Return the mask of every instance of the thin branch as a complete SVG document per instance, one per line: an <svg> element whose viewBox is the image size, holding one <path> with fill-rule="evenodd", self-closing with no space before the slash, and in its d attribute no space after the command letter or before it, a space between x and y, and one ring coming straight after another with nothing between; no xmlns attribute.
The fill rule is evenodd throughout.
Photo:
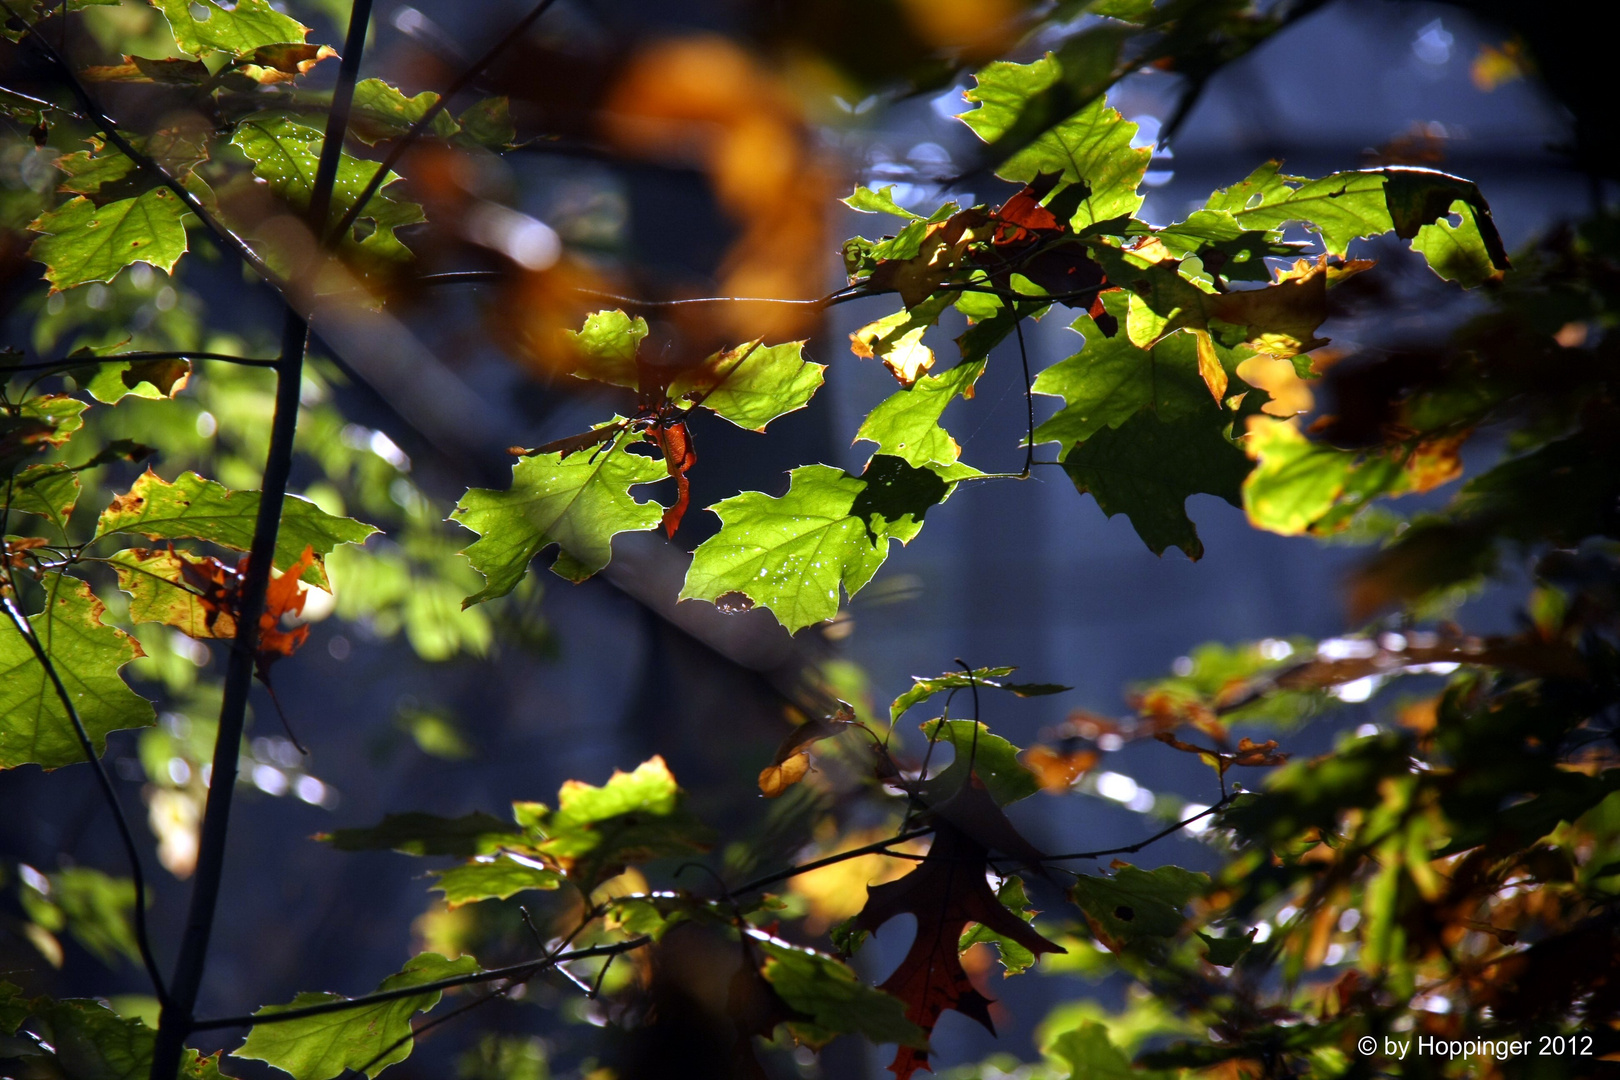
<svg viewBox="0 0 1620 1080"><path fill-rule="evenodd" d="M308 321L283 294L285 309L277 365L277 383L269 446L246 570L242 577L237 627L227 666L209 788L199 840L196 878L169 1001L162 1012L149 1075L152 1080L173 1080L180 1064L185 1038L191 1029L217 908L224 867L230 815L249 695L253 683L260 625L293 457L304 361L309 335ZM336 89L311 197L310 209L318 211L329 206L370 17L373 0L354 0ZM322 219L311 217L311 229L319 234Z"/></svg>
<svg viewBox="0 0 1620 1080"><path fill-rule="evenodd" d="M458 987L512 979L524 980L556 964L631 951L651 943L651 938L644 935L624 941L592 946L501 968L468 974L338 1001L273 1012L221 1018L197 1020L189 1026L192 1031L245 1027L284 1022L374 1005Z"/></svg>
<svg viewBox="0 0 1620 1080"><path fill-rule="evenodd" d="M884 850L891 845L930 834L934 831L934 826L923 826L900 832L890 838L823 858L809 863L797 865L756 879L729 891L730 897L756 891L785 880L854 858L872 854L893 854Z"/></svg>
<svg viewBox="0 0 1620 1080"><path fill-rule="evenodd" d="M38 98L5 86L0 86L0 92L21 99L42 109L47 109L61 114L75 120L85 121L85 117L77 113L44 99Z"/></svg>
<svg viewBox="0 0 1620 1080"><path fill-rule="evenodd" d="M865 291L863 283L847 286L821 297L809 299L741 296L717 296L651 300L583 287L572 287L570 291L593 299L622 304L633 309L653 310L712 304L757 303L824 308L867 296L882 295ZM447 272L422 276L415 279L415 284L425 286L503 282L511 277L510 272L497 270Z"/></svg>
<svg viewBox="0 0 1620 1080"><path fill-rule="evenodd" d="M1214 805L1199 813L1176 823L1143 840L1131 845L1098 851L1046 856L1044 861L1051 861L1077 859L1093 859L1111 855L1126 854L1133 854L1158 841L1168 837L1194 823L1219 811L1231 802L1235 796L1224 793L1222 798Z"/></svg>
<svg viewBox="0 0 1620 1080"><path fill-rule="evenodd" d="M0 602L13 625L27 643L46 673L67 715L86 758L92 765L100 788L113 814L130 867L136 902L132 918L139 952L148 977L160 1002L168 1002L169 995L150 945L146 916L147 887L133 832L104 765L48 653L25 618L8 597L0 596Z"/></svg>
<svg viewBox="0 0 1620 1080"><path fill-rule="evenodd" d="M451 98L470 84L507 48L517 41L557 0L540 0L539 4L505 33L480 57L449 85L434 103L398 140L379 166L352 205L331 231L331 235L340 237L346 234L364 210L365 206L385 183L393 167L410 147L433 123L446 108Z"/></svg>
<svg viewBox="0 0 1620 1080"><path fill-rule="evenodd" d="M41 361L7 366L0 369L0 374L19 372L61 370L65 372L77 367L87 367L118 362L179 359L217 361L248 367L273 368L279 363L278 359L241 357L229 354L197 351L169 351L165 352L135 352L96 357L67 357L51 361Z"/></svg>
<svg viewBox="0 0 1620 1080"><path fill-rule="evenodd" d="M1030 475L1034 462L1035 430L1035 416L1032 391L1032 382L1026 345L1022 327L1022 318L1015 321L1015 330L1021 359L1027 410L1028 431L1026 445L1026 459L1020 478L1026 478Z"/></svg>

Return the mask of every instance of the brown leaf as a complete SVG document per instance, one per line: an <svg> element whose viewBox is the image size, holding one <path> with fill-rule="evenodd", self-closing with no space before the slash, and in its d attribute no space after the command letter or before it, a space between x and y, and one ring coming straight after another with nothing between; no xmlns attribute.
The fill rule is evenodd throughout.
<svg viewBox="0 0 1620 1080"><path fill-rule="evenodd" d="M301 43L285 43L262 46L255 51L249 62L240 70L264 86L294 81L300 75L306 74L322 61L339 56L330 46Z"/></svg>
<svg viewBox="0 0 1620 1080"><path fill-rule="evenodd" d="M789 757L781 763L773 763L760 772L758 779L758 785L764 797L773 799L782 795L793 785L799 782L809 772L810 760L808 753L802 751Z"/></svg>
<svg viewBox="0 0 1620 1080"><path fill-rule="evenodd" d="M1019 759L1037 778L1044 790L1055 793L1065 791L1082 775L1096 766L1100 756L1097 751L1089 749L1066 751L1038 744L1027 748Z"/></svg>
<svg viewBox="0 0 1620 1080"><path fill-rule="evenodd" d="M978 923L1038 954L1067 951L1044 938L1002 904L987 881L986 848L949 822L939 823L927 858L916 870L897 881L869 888L866 907L856 917L856 926L872 933L897 915L912 914L917 918L916 933L908 954L881 988L904 1001L909 1019L931 1033L943 1011L951 1008L978 1021L994 1033L989 999L974 988L958 954L958 942L967 923ZM928 1051L902 1047L890 1067L899 1080L908 1080L917 1069L928 1069Z"/></svg>

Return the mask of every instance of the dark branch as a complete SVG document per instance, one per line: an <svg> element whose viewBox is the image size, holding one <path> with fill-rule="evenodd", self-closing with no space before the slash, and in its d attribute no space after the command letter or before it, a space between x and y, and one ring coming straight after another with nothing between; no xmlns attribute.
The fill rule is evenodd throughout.
<svg viewBox="0 0 1620 1080"><path fill-rule="evenodd" d="M894 844L930 834L934 831L933 826L923 826L903 831L890 838L823 858L809 863L797 865L756 879L729 891L730 897L756 891L785 880L853 858L871 854L893 854L884 850Z"/></svg>
<svg viewBox="0 0 1620 1080"><path fill-rule="evenodd" d="M1134 844L1121 847L1097 851L1047 856L1046 861L1078 859L1093 859L1112 855L1137 853L1148 846L1170 836L1191 824L1216 813L1230 803L1235 796L1230 794L1223 794L1222 798L1214 805L1199 813L1176 823L1145 839Z"/></svg>
<svg viewBox="0 0 1620 1080"><path fill-rule="evenodd" d="M196 351L174 351L170 352L136 352L97 357L71 357L50 361L43 361L0 367L0 373L8 374L18 372L60 370L65 372L78 367L86 367L117 362L178 359L217 361L243 366L273 368L280 362L275 359L248 358L228 354Z"/></svg>

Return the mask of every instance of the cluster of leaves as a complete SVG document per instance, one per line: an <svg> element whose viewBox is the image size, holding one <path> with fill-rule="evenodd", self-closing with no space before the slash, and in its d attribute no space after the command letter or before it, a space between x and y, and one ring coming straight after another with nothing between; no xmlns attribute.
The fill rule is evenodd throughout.
<svg viewBox="0 0 1620 1080"><path fill-rule="evenodd" d="M873 841L719 888L654 889L646 882L712 842L661 758L498 817L403 814L325 837L334 847L456 859L434 876L446 910L523 898L545 906L529 958L496 968L461 950L423 951L365 996L306 993L243 1018L182 1018L186 1029L248 1028L233 1056L267 1062L299 1080L377 1073L411 1053L414 1019L449 990L485 985L489 1000L555 974L611 999L610 1021L637 1030L667 1021L673 974L696 956L726 956L725 1038L748 1069L757 1037L818 1047L845 1033L894 1046L899 1080L929 1066L929 1037L947 1010L993 1027L980 946L994 946L1005 972L1124 973L1147 994L1120 1017L1073 1007L1048 1021L1040 1072L1197 1074L1338 1076L1357 1071L1359 1040L1412 1031L1466 1039L1579 1033L1594 1057L1616 1052L1617 642L1613 349L1613 222L1553 238L1512 271L1480 191L1462 178L1399 166L1295 178L1272 161L1163 227L1138 219L1150 153L1101 95L1124 72L1153 63L1201 79L1287 22L1289 6L1108 1L1052 55L980 68L964 120L1014 191L998 205L906 210L888 189L856 188L847 205L898 221L893 234L844 244L849 284L826 303L895 296L900 306L852 335L853 354L882 362L900 385L854 433L876 449L858 474L819 463L794 468L784 495L744 492L711 505L722 527L694 551L681 598L768 610L792 632L829 619L962 483L1028 475L1038 445L1108 514L1125 513L1150 550L1204 554L1184 500L1214 493L1274 533L1387 537L1355 582L1355 611L1434 610L1526 550L1540 555L1527 630L1485 641L1445 628L1323 643L1305 660L1303 642L1200 651L1176 677L1138 690L1129 722L1081 716L1024 752L979 721L980 692L1056 693L992 667L921 679L891 704L887 731L847 708L798 726L759 776L764 794L784 800L843 775L879 820ZM361 80L328 191L318 187L328 100L299 81L338 55L265 0L153 0L173 52L72 70L78 101L37 114L28 151L55 149L45 181L5 193L5 223L26 230L51 292L33 343L41 353L73 335L65 360L0 355L0 473L6 480L0 566L0 768L98 759L110 731L138 727L153 783L200 804L210 728L166 725L121 674L138 661L172 693L195 690L163 656L253 627L259 678L308 636L294 624L313 588L337 591L340 614L402 626L425 658L490 648L490 622L447 611L513 594L541 552L572 582L605 568L617 533L681 527L698 458L687 421L699 409L755 432L810 402L825 377L800 340L657 349L645 317L605 308L553 342L571 378L634 396L633 406L582 434L517 453L510 489L468 491L451 516L479 536L461 565L393 444L349 429L313 379L296 447L245 434L224 454L175 433L267 415L269 396L253 370L190 381L203 341L167 282L199 229L233 250L299 314L320 294L376 305L413 260L401 231L426 221L376 147L421 139L500 152L517 140L504 99L449 113L438 96ZM1326 374L1339 411L1304 430L1255 362L1277 361L1308 380L1333 291L1373 277L1349 245L1392 232L1447 283L1493 287L1490 311L1442 351L1346 360ZM1140 735L1209 762L1221 797L1127 850L1048 855L1023 838L1003 808L1040 792L1092 792L1103 753ZM1034 376L1024 473L991 473L969 464L941 417L976 385L998 347L1057 306L1075 309L1081 349ZM155 1069L156 1033L96 1001L54 1000L0 983L4 1054L70 1077L135 1076ZM139 887L83 869L31 871L18 887L32 942L49 960L64 931L100 955L143 958ZM1233 725L1286 722L1367 698L1396 676L1442 675L1448 685L1322 759L1297 761ZM803 878L871 856L918 865L869 887L823 949L791 924L812 900ZM244 595L255 532L265 451L314 461L327 483L284 502L263 597ZM1403 523L1372 503L1456 479L1463 442L1484 425L1512 431L1505 462L1471 479L1448 507ZM1224 864L1212 874L1120 864L1082 875L1062 863L1132 853L1203 821ZM865 940L901 914L918 924L904 961L876 988L849 961ZM128 133L96 112L92 91L134 85L151 95L159 127ZM901 716L944 693L920 760L902 752ZM967 319L955 364L940 371L927 337L949 309ZM8 33L66 66L28 21L52 17L38 4L11 6ZM360 552L376 528L341 513L345 492L368 516L399 521L395 546ZM1278 769L1262 792L1230 788L1231 769ZM180 1071L213 1080L225 1058L185 1052ZM666 479L675 487L667 508L634 490ZM1061 900L1036 929L1029 890ZM76 511L88 488L105 508L90 526ZM146 301L170 317L126 329ZM1033 394L1062 400L1037 426ZM976 702L971 720L950 716L965 692Z"/></svg>

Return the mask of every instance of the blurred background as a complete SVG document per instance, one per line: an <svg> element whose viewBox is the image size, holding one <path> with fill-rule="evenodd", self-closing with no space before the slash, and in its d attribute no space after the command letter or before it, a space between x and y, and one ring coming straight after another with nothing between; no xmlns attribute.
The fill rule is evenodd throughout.
<svg viewBox="0 0 1620 1080"><path fill-rule="evenodd" d="M788 638L764 612L731 615L675 600L688 551L716 528L712 514L691 512L673 544L651 534L620 537L608 572L577 587L540 571L513 602L462 614L458 598L478 586L455 553L472 535L440 521L467 486L506 486L507 448L571 435L628 403L553 379L543 342L582 312L554 300L559 281L641 296L819 296L842 285L841 240L888 227L835 202L856 184L893 185L897 202L926 214L945 201L998 203L1014 190L987 171L978 140L957 119L970 77L927 67L928 46L984 19L969 3L562 2L482 80L481 93L510 95L521 146L502 155L416 150L399 168L439 229L404 233L428 273L496 272L398 291L379 314L335 313L322 322L295 489L388 528L364 556L332 557L337 608L320 612L308 647L276 671L281 705L311 754L297 754L260 690L205 999L217 1016L314 989L361 993L423 945L504 935L523 949L516 913L431 909L422 863L386 853L342 854L307 838L397 811L492 812L663 754L700 814L765 870L814 841L815 793L770 806L779 836L747 836L766 815L753 781L787 728L783 707L807 680L879 713L911 680L954 665L1018 665L1021 678L1074 687L1052 698L987 698L983 720L1021 746L1078 710L1117 716L1132 683L1193 669L1200 643L1330 637L1349 630L1339 586L1357 550L1252 531L1239 510L1209 496L1189 501L1207 552L1200 562L1148 552L1124 518L1108 519L1058 472L961 488L834 622ZM1478 182L1511 249L1592 207L1603 191L1571 160L1575 121L1532 70L1514 29L1459 5L1335 0L1216 72L1153 161L1142 218L1165 225L1273 156L1301 176L1391 161L1442 168ZM807 356L829 366L826 389L763 435L696 420L695 505L749 489L781 494L787 468L815 460L856 470L870 451L850 443L863 415L895 386L882 366L849 353L848 334L893 306L871 299L817 313L779 305L724 305L651 317L655 347L704 350L759 334L808 338ZM269 356L280 314L268 294L205 250L182 265L183 293L152 272L50 298L13 243L1 254L5 338L49 352L141 332ZM63 866L119 867L107 814L85 769L45 776L32 767L0 773L0 974L53 961L52 994L106 992L102 961L70 934L42 941L39 899ZM108 751L128 806L144 806L166 871L157 874L156 940L178 940L210 713L206 646L147 639L138 677L170 694L158 730L114 735ZM1036 797L1014 809L1017 822L1046 850L1129 844L1220 793L1199 761L1148 742L1110 753L1074 794ZM435 1031L398 1075L576 1076L602 1055L603 1015L576 993L541 982L470 1027ZM528 7L508 0L380 1L364 70L413 92L440 87ZM1321 333L1347 354L1438 339L1477 309L1396 244L1360 243L1352 255L1380 259L1379 286L1352 293ZM207 370L164 453L215 462L220 480L249 487L262 454L268 387L253 372ZM950 1014L934 1035L939 1070L998 1051L1029 1059L1036 1026L1056 1003L1115 991L1065 975L1002 981L991 972L1001 1038ZM1015 343L1005 343L971 401L954 404L943 421L980 469L1017 470L1026 415ZM1184 76L1146 70L1119 83L1108 98L1154 145L1188 89ZM793 1065L804 1076L878 1076L884 1057L843 1044ZM1284 737L1284 750L1309 756L1363 721L1351 693L1344 708ZM1080 341L1058 308L1027 337L1036 371L1075 352ZM880 980L903 954L910 929L895 923L859 955L864 971ZM1469 600L1459 618L1475 633L1507 628L1516 612L1490 590ZM1141 864L1210 865L1195 835L1183 834L1141 854ZM323 41L341 41L346 3L290 4ZM7 184L27 189L39 158L7 144ZM1030 41L979 43L1031 60L1081 22ZM129 2L96 16L126 35L153 13ZM132 995L143 989L137 968L123 961L118 977Z"/></svg>

